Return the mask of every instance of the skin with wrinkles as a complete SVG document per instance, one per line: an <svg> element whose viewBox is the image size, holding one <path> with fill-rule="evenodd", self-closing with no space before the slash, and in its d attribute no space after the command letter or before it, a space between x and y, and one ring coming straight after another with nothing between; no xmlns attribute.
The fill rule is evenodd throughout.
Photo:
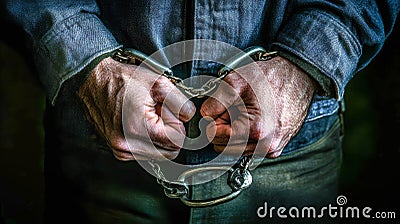
<svg viewBox="0 0 400 224"><path fill-rule="evenodd" d="M78 91L78 96L82 101L88 116L98 131L106 140L113 151L114 156L120 160L151 159L172 159L176 157L183 144L185 133L183 122L189 121L195 113L196 107L166 78L158 75L146 69L132 65L120 63L109 57L101 61L92 71ZM122 126L122 108L124 102L129 109L129 113L124 116L125 131Z"/></svg>
<svg viewBox="0 0 400 224"><path fill-rule="evenodd" d="M279 156L286 145L289 141L299 130L304 120L314 93L317 87L316 82L307 74L289 61L281 57L277 57L271 60L256 62L242 67L227 76L224 80L230 87L221 85L215 93L202 104L201 111L202 116L210 117L215 120L207 127L207 133L215 133L215 137L211 141L214 145L214 149L218 152L225 150L229 150L233 153L236 151L245 149L244 154L253 154L257 146L258 152L265 155L270 158L275 158ZM271 107L273 103L273 121L268 121L269 114L265 112L265 108ZM248 120L250 129L247 135L242 132L247 129L241 127L245 120ZM227 146L227 142L231 138L235 139L236 144ZM274 98L274 104L270 99Z"/></svg>
<svg viewBox="0 0 400 224"><path fill-rule="evenodd" d="M192 118L196 109L193 103L189 100L166 78L158 75L146 69L132 65L120 63L110 58L106 58L101 61L91 72L78 92L78 96L82 101L88 117L112 149L115 157L120 160L155 159L174 159L178 154L184 140L185 132L183 124ZM207 127L206 132L216 151L228 150L233 153L245 149L244 154L250 154L260 152L270 158L278 157L288 142L299 130L304 120L312 98L317 86L316 82L298 67L282 57L277 57L268 61L255 62L237 69L226 77L214 94L203 103L200 111L203 117L213 120ZM265 108L271 107L271 99L274 99L273 116ZM129 113L122 115L123 102L129 109ZM232 144L226 145L230 139ZM122 125L124 121L124 131Z"/></svg>

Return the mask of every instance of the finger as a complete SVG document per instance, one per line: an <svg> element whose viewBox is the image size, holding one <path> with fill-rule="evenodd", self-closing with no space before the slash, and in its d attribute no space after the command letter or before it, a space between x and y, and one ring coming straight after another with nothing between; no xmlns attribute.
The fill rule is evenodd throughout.
<svg viewBox="0 0 400 224"><path fill-rule="evenodd" d="M268 158L276 158L281 155L282 152L284 148L288 143L293 135L293 133L286 132L285 134L276 134L276 136L273 136L273 137L270 142L270 149L267 155Z"/></svg>
<svg viewBox="0 0 400 224"><path fill-rule="evenodd" d="M248 155L252 154L254 150L256 147L257 143L246 143L244 144L238 144L220 145L214 145L214 150L219 153L221 153L225 151L229 154L239 154Z"/></svg>
<svg viewBox="0 0 400 224"><path fill-rule="evenodd" d="M121 161L126 161L139 160L133 156L131 152L127 152L123 151L113 150L113 154L115 158Z"/></svg>
<svg viewBox="0 0 400 224"><path fill-rule="evenodd" d="M148 135L153 143L158 146L166 149L173 150L179 150L183 146L183 142L185 138L185 129L182 122L176 118L174 114L170 111L168 107L164 106L157 106L156 109L161 111L161 116L148 116L149 118L146 122L146 128Z"/></svg>
<svg viewBox="0 0 400 224"><path fill-rule="evenodd" d="M219 117L214 120L214 121L207 125L206 129L206 133L208 140L214 144L227 144L230 138L232 130L229 119L229 114L226 112Z"/></svg>
<svg viewBox="0 0 400 224"><path fill-rule="evenodd" d="M155 102L160 103L164 103L171 111L176 117L185 122L189 121L193 117L195 113L196 109L195 105L178 89L165 77L161 77L156 80L151 90L151 95Z"/></svg>
<svg viewBox="0 0 400 224"><path fill-rule="evenodd" d="M273 153L270 144L269 139L265 139L255 142L240 143L236 144L220 145L214 145L214 150L219 153L225 152L229 154L234 154L251 155L253 154L264 157L269 155Z"/></svg>
<svg viewBox="0 0 400 224"><path fill-rule="evenodd" d="M135 160L130 151L129 145L123 135L119 133L112 133L109 138L106 138L107 141L110 148L111 148L114 155L118 160L124 161Z"/></svg>
<svg viewBox="0 0 400 224"><path fill-rule="evenodd" d="M226 82L221 82L220 86L218 88L202 105L201 110L200 112L203 117L210 117L214 119L216 118L225 112L230 106L234 104L235 100L236 102L240 96L240 89L235 89L232 84L232 86ZM229 81L228 77L225 78Z"/></svg>
<svg viewBox="0 0 400 224"><path fill-rule="evenodd" d="M173 150L178 150L182 147L185 135L185 132L183 124L166 106L162 107L162 104L158 104L152 99L150 95L144 95L137 94L129 98L136 100L125 101L125 113L123 113L124 131L125 136L130 139L140 139L151 143L165 149L175 151ZM137 146L129 142L131 147L136 148ZM139 90L142 87L138 86Z"/></svg>
<svg viewBox="0 0 400 224"><path fill-rule="evenodd" d="M122 135L114 135L109 142L109 144L112 149L113 154L115 158L121 161L142 160L154 159L155 160L163 160L167 159L171 160L177 157L179 151L172 151L160 148L155 146L151 142L147 141L147 142L139 138L134 138L136 139L130 141L130 145L128 142Z"/></svg>
<svg viewBox="0 0 400 224"><path fill-rule="evenodd" d="M161 106L161 118L163 122L164 127L166 131L165 134L169 141L173 144L180 147L181 148L183 144L184 139L186 135L186 133L185 128L183 124L180 120L176 118L172 111L167 107L165 106Z"/></svg>
<svg viewBox="0 0 400 224"><path fill-rule="evenodd" d="M250 134L250 128L256 129L258 125L254 122L251 126L249 120L247 115L246 117L246 112L241 112L241 109L239 109L235 106L231 107L219 117L215 119L215 122L210 123L206 130L207 136L212 136L207 133L215 133L215 137L212 139L208 139L214 144L222 144L226 145L229 142L236 144L241 143L245 143L248 141ZM242 107L244 106L239 106L239 108Z"/></svg>
<svg viewBox="0 0 400 224"><path fill-rule="evenodd" d="M150 141L148 139L144 139L135 137L133 138L128 138L128 140L130 148L129 154L136 160L150 160L148 159L157 160L166 160L166 159L170 160L174 159L178 156L179 152L179 150L172 151L155 145ZM120 152L125 154L121 154L126 156L126 152Z"/></svg>
<svg viewBox="0 0 400 224"><path fill-rule="evenodd" d="M169 109L169 108L162 104L157 104L155 107L156 114L162 119L164 125L166 125L177 128L176 130L179 131L184 134L185 132L184 125L183 127L182 121L179 120Z"/></svg>
<svg viewBox="0 0 400 224"><path fill-rule="evenodd" d="M250 94L252 92L251 88L256 82L257 86L262 86L262 81L259 79L263 77L263 74L256 63L251 63L247 65L237 69L224 78L217 90L203 103L201 110L201 114L204 116L208 116L214 118L218 117L221 114L228 108L236 102L240 101L242 104L243 100L246 104L254 102L246 102L249 100L245 94L246 93Z"/></svg>

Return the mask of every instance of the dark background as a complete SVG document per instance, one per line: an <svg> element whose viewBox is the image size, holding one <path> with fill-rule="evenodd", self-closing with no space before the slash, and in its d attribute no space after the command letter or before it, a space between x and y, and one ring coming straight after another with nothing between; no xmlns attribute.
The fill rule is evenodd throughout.
<svg viewBox="0 0 400 224"><path fill-rule="evenodd" d="M370 207L375 211L394 211L400 219L400 187L398 183L400 175L400 43L400 30L398 22L396 27L379 54L367 68L356 74L349 84L345 94L346 107L345 118L345 135L343 149L343 162L341 176L341 194L347 197L348 206ZM45 103L45 97L37 81L31 71L29 62L20 47L23 41L18 35L19 33L2 24L2 31L8 33L0 38L0 175L0 223L40 223L43 210L43 138L42 115Z"/></svg>

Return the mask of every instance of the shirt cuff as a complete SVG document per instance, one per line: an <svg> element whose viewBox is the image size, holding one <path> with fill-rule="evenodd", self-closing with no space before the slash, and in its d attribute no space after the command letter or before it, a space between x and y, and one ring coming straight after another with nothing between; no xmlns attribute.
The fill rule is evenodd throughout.
<svg viewBox="0 0 400 224"><path fill-rule="evenodd" d="M34 58L37 68L39 77L52 104L54 105L58 94L62 85L65 81L84 69L95 59L101 56L111 52L117 49L121 46L96 15L87 13L83 13L76 15L56 24L45 34L36 47L37 51Z"/></svg>
<svg viewBox="0 0 400 224"><path fill-rule="evenodd" d="M361 54L361 45L355 36L336 18L323 12L315 11L304 11L293 15L278 35L276 40L273 44L273 48L282 49L286 54L287 58L296 64L307 72L319 82L328 95L334 95L340 101L343 97L345 87L356 71L358 61ZM334 94L330 93L333 88ZM322 78L321 74L327 76Z"/></svg>

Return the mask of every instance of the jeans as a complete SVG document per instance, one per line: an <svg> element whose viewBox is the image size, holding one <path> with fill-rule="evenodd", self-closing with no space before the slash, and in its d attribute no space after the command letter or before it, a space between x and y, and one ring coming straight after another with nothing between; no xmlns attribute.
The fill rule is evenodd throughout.
<svg viewBox="0 0 400 224"><path fill-rule="evenodd" d="M338 190L338 177L341 161L341 150L340 123L337 119L330 130L321 138L313 144L300 148L289 154L283 155L275 159L265 159L256 169L252 171L253 179L253 184L234 200L214 207L200 208L193 209L191 212L191 223L299 223L300 218L290 218L288 211L291 207L296 207L301 211L302 208L311 206L316 208L317 214L320 214L318 209L322 207L335 204ZM203 185L194 185L192 192L194 198L200 198L216 196L223 194L220 192L227 192L226 177L222 177ZM325 212L325 216L313 219L308 219L306 223L321 223L321 219L326 223L330 223L335 221ZM282 206L285 207L288 218L279 218L276 209ZM266 212L264 208L260 210L261 217L257 213L258 209L265 206L266 202L268 209L265 218L262 217ZM275 210L270 210L271 207L275 207Z"/></svg>
<svg viewBox="0 0 400 224"><path fill-rule="evenodd" d="M341 160L341 135L339 117L337 112L329 116L307 122L301 131L306 132L313 131L313 137L319 136L312 144L304 145L297 143L298 147L290 146L288 152L275 159L266 159L253 171L253 184L232 201L212 207L191 209L182 204L179 199L170 199L164 195L162 187L157 183L156 178L148 173L135 161L124 162L116 160L104 140L97 136L92 127L84 118L84 114L77 100L61 101L56 107L49 107L46 113L46 149L45 154L46 206L45 223L73 223L77 222L88 223L174 223L179 220L188 223L245 223L269 222L269 216L263 219L257 217L257 209L266 202L270 206L324 206L335 202L339 169ZM226 176L222 176L209 183L194 186L190 188L193 199L203 199L221 195L227 192ZM275 221L292 221L279 218ZM315 127L322 124L320 128Z"/></svg>

